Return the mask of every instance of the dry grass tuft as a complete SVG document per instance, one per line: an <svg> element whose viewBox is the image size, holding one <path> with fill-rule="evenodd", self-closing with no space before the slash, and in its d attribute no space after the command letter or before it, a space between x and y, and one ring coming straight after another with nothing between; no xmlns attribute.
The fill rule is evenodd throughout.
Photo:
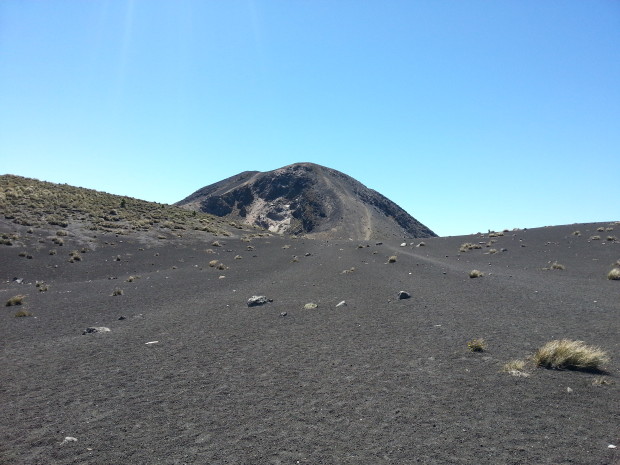
<svg viewBox="0 0 620 465"><path fill-rule="evenodd" d="M17 318L22 317L29 317L33 316L33 314L27 310L23 309L24 310L18 310L20 311L16 312L14 316Z"/></svg>
<svg viewBox="0 0 620 465"><path fill-rule="evenodd" d="M388 258L388 263L395 263L397 260L397 256L393 255Z"/></svg>
<svg viewBox="0 0 620 465"><path fill-rule="evenodd" d="M459 251L462 252L466 252L470 250L476 249L480 249L483 247L479 244L467 243L463 243L460 247Z"/></svg>
<svg viewBox="0 0 620 465"><path fill-rule="evenodd" d="M517 377L526 377L530 375L526 371L527 364L525 360L513 360L503 365L502 371L510 374Z"/></svg>
<svg viewBox="0 0 620 465"><path fill-rule="evenodd" d="M551 265L551 269L556 270L565 270L565 266L557 262L553 262Z"/></svg>
<svg viewBox="0 0 620 465"><path fill-rule="evenodd" d="M607 275L607 279L612 280L620 280L620 268L612 268Z"/></svg>
<svg viewBox="0 0 620 465"><path fill-rule="evenodd" d="M473 352L482 352L486 350L487 346L487 344L485 340L481 338L477 338L468 342L467 345L468 349Z"/></svg>
<svg viewBox="0 0 620 465"><path fill-rule="evenodd" d="M118 288L113 291L112 296L120 296L124 293L122 289L118 289Z"/></svg>
<svg viewBox="0 0 620 465"><path fill-rule="evenodd" d="M211 260L208 265L210 266L208 267L216 267L218 264L218 260Z"/></svg>
<svg viewBox="0 0 620 465"><path fill-rule="evenodd" d="M596 240L600 240L600 236L598 235L594 235L590 237L589 240L591 241Z"/></svg>
<svg viewBox="0 0 620 465"><path fill-rule="evenodd" d="M476 278L484 276L484 273L478 270L474 269L469 272L469 277L472 278Z"/></svg>
<svg viewBox="0 0 620 465"><path fill-rule="evenodd" d="M12 297L6 302L6 306L11 306L22 305L23 301L25 297L24 295L17 295Z"/></svg>
<svg viewBox="0 0 620 465"><path fill-rule="evenodd" d="M586 345L583 341L578 341L563 339L550 341L536 351L532 358L535 365L541 367L557 369L588 370L600 370L601 366L609 361L607 353L596 347Z"/></svg>

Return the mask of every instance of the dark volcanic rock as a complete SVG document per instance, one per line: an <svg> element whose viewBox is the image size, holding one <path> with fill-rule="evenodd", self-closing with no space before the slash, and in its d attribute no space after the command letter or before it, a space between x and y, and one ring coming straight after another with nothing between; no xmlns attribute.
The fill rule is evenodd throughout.
<svg viewBox="0 0 620 465"><path fill-rule="evenodd" d="M246 171L201 189L181 201L177 205L258 226L276 232L326 239L349 238L356 240L391 237L433 237L435 233L419 222L396 204L377 192L368 188L354 179L338 171L311 163L298 163L268 172Z"/></svg>

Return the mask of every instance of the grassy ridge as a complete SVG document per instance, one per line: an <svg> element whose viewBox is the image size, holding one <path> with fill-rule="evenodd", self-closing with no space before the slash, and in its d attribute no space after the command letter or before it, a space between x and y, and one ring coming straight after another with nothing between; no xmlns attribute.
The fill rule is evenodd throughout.
<svg viewBox="0 0 620 465"><path fill-rule="evenodd" d="M89 189L47 182L11 175L1 175L0 180L0 211L6 219L25 226L42 227L50 225L66 227L73 222L80 222L92 230L102 230L124 235L133 231L166 230L194 230L205 231L217 234L228 235L222 220L207 214L185 210L179 207L140 200L129 197L114 195ZM240 229L240 225L225 223Z"/></svg>

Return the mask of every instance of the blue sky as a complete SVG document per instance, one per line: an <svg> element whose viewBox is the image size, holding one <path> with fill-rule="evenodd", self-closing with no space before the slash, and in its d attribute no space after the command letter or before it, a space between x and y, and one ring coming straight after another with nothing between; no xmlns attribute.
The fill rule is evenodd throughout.
<svg viewBox="0 0 620 465"><path fill-rule="evenodd" d="M529 1L267 0L263 1L155 0L65 1L3 0L0 4L0 174L10 173L166 203L176 202L201 187L246 170L266 171L297 162L313 162L340 170L390 198L440 235L456 235L488 230L620 219L620 1Z"/></svg>

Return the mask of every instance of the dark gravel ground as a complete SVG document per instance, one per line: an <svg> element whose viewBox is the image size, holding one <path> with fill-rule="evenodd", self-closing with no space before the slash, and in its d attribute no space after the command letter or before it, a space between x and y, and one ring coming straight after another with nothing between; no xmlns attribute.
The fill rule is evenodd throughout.
<svg viewBox="0 0 620 465"><path fill-rule="evenodd" d="M25 307L34 317L14 318L19 307L3 307L1 316L0 463L17 464L619 464L620 454L608 445L620 445L620 322L620 282L607 280L606 275L620 255L620 243L604 240L615 232L597 232L598 227L613 227L620 236L620 225L600 223L511 231L493 239L485 235L424 239L424 246L386 242L320 241L274 237L253 239L219 238L223 247L211 247L212 236L191 235L163 240L135 236L91 235L72 230L61 248L50 243L55 232L19 230L21 243L0 247L0 302L22 293ZM547 341L561 338L578 339L605 349L612 358L603 373L530 369L528 377L516 377L501 371L507 361L528 356ZM482 354L468 351L467 341L484 337L489 347ZM274 300L262 307L247 308L246 300L257 293ZM80 262L69 263L69 251L88 247ZM482 249L459 253L463 242L483 243ZM82 335L88 326L107 326L111 332ZM565 265L565 270L542 270L554 261ZM14 232L18 226L2 222L0 232ZM470 280L468 272L476 267L486 275ZM220 271L208 265L213 259L229 267ZM48 292L38 292L35 281L46 281ZM400 289L411 293L411 299L397 300ZM302 308L309 301L319 305L314 309ZM32 259L18 256L24 250ZM597 233L602 240L588 240Z"/></svg>

